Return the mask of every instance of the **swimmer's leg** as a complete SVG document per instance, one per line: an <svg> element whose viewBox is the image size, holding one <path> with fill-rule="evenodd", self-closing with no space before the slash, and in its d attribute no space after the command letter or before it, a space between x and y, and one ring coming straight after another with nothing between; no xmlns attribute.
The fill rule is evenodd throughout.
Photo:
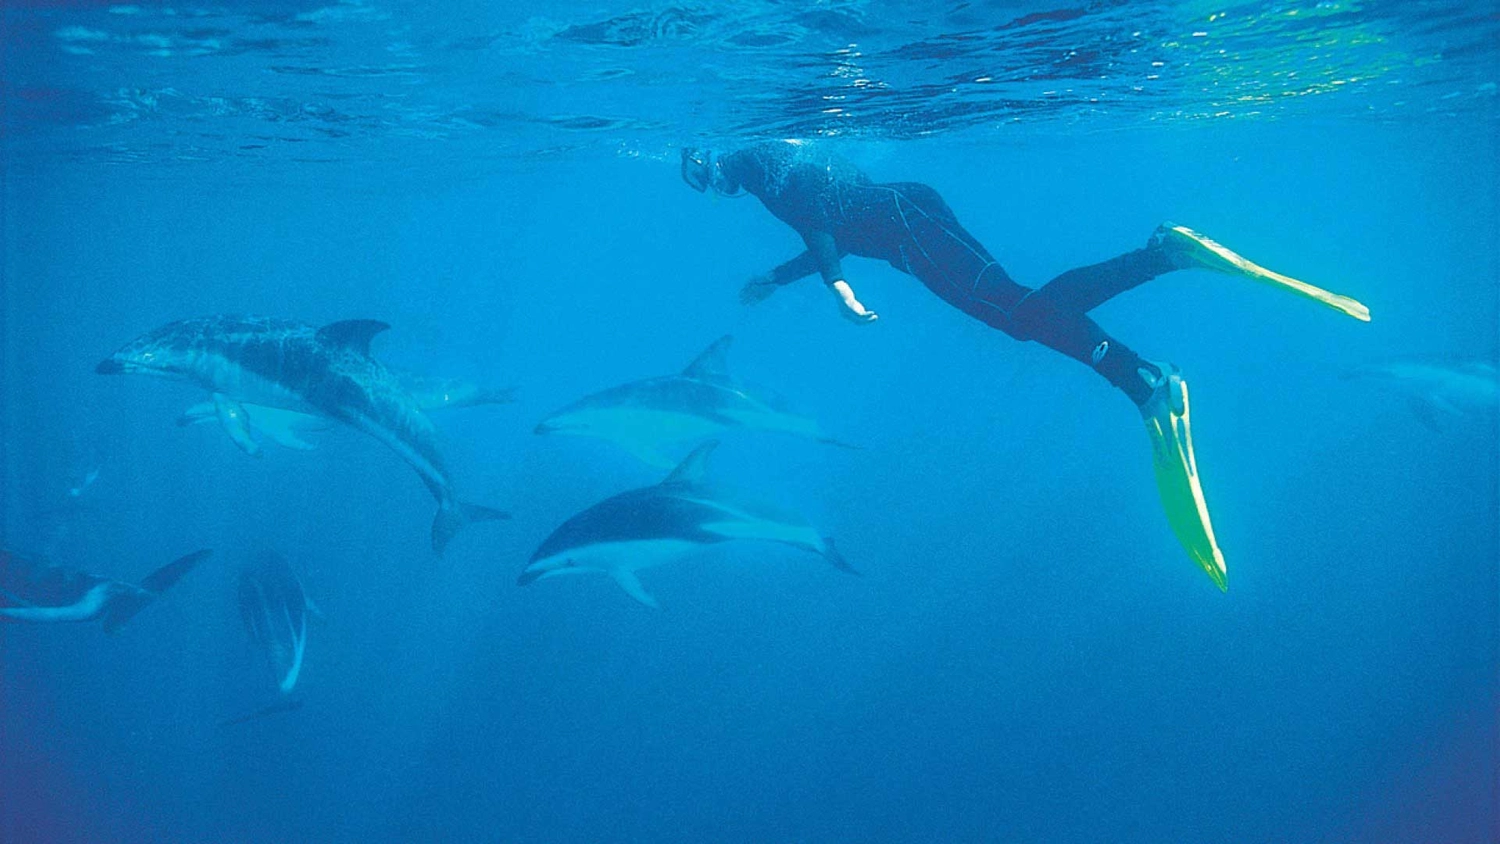
<svg viewBox="0 0 1500 844"><path fill-rule="evenodd" d="M1070 270L1061 274L1037 290L1035 295L1047 301L1060 310L1072 310L1082 313L1087 313L1113 297L1178 268L1171 255L1160 243L1154 241L1145 248L1132 251L1103 262Z"/></svg>
<svg viewBox="0 0 1500 844"><path fill-rule="evenodd" d="M1176 366L1148 361L1107 333L1081 310L1061 304L1078 305L1088 300L1043 295L1045 288L1022 296L1002 320L998 306L987 311L987 322L1018 338L1034 340L1092 367L1133 401L1139 409L1151 440L1153 469L1167 521L1184 549L1221 590L1227 589L1227 569L1215 536L1195 459L1191 434L1187 385ZM1115 280L1133 277L1123 272L1099 271L1094 280ZM1082 280L1083 274L1076 270L1070 280ZM1115 262L1139 260L1127 255ZM1004 286L995 286L996 292L1005 292Z"/></svg>
<svg viewBox="0 0 1500 844"><path fill-rule="evenodd" d="M1186 227L1167 223L1157 228L1145 247L1103 262L1065 272L1039 289L1035 295L1052 300L1060 308L1088 312L1111 298L1170 271L1181 269L1203 269L1253 280L1294 293L1363 321L1371 319L1368 308L1356 300L1314 286L1261 266L1200 233Z"/></svg>

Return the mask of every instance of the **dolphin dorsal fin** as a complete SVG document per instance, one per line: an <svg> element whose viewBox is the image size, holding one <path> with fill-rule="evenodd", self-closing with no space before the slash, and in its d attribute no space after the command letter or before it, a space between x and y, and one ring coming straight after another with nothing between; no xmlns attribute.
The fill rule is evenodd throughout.
<svg viewBox="0 0 1500 844"><path fill-rule="evenodd" d="M317 331L316 337L319 342L336 347L348 349L368 357L370 353L370 344L374 337L390 328L389 324L376 320L357 319L335 322L324 326Z"/></svg>
<svg viewBox="0 0 1500 844"><path fill-rule="evenodd" d="M696 447L667 477L661 484L666 485L694 485L702 483L706 472L708 459L719 443L717 440L710 440Z"/></svg>
<svg viewBox="0 0 1500 844"><path fill-rule="evenodd" d="M733 335L726 335L719 338L689 364L683 371L683 376L703 381L726 382L731 381L727 365L727 353L733 341Z"/></svg>

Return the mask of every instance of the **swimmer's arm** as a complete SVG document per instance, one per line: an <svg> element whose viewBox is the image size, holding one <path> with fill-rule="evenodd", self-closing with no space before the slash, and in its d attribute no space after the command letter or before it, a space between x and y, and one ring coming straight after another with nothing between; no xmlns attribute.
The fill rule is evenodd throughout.
<svg viewBox="0 0 1500 844"><path fill-rule="evenodd" d="M819 271L819 265L812 252L806 250L794 258L779 265L770 272L767 277L768 281L777 285L782 286L809 276Z"/></svg>
<svg viewBox="0 0 1500 844"><path fill-rule="evenodd" d="M867 309L857 298L852 288L844 277L840 261L841 255L831 233L819 231L804 234L809 252L814 258L825 283L837 298L842 315L859 324L874 322L878 317L876 313Z"/></svg>

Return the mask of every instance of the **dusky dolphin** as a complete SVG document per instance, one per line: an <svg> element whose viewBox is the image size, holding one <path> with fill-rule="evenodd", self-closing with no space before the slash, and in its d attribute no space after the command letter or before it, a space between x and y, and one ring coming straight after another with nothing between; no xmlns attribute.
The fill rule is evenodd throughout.
<svg viewBox="0 0 1500 844"><path fill-rule="evenodd" d="M100 374L141 373L197 383L213 394L217 417L236 441L252 441L246 403L335 419L369 435L391 448L415 470L439 504L431 529L431 545L439 555L459 529L470 522L510 518L505 512L459 501L438 446L436 429L394 374L369 354L370 341L390 326L374 320L348 320L317 328L291 320L253 316L221 315L176 321L136 338L97 366Z"/></svg>
<svg viewBox="0 0 1500 844"><path fill-rule="evenodd" d="M41 565L0 549L0 620L22 622L83 622L100 620L106 632L112 632L132 618L211 554L211 550L200 550L179 558L151 573L137 585L99 577L80 571Z"/></svg>
<svg viewBox="0 0 1500 844"><path fill-rule="evenodd" d="M668 469L676 463L661 453L662 446L703 439L736 428L782 432L833 445L852 447L828 437L815 420L792 412L783 399L764 389L751 389L736 382L729 374L726 357L734 338L725 335L714 342L680 373L627 383L585 397L555 413L536 426L536 434L562 433L603 438L617 443L647 463Z"/></svg>
<svg viewBox="0 0 1500 844"><path fill-rule="evenodd" d="M611 576L631 597L651 608L660 606L644 589L636 575L641 569L681 561L713 545L732 540L764 540L785 544L823 556L832 566L849 573L857 573L839 553L831 538L823 536L801 516L778 507L711 488L704 479L707 461L718 441L701 444L662 483L613 496L568 519L541 544L517 581L523 586L543 578L567 573L602 572Z"/></svg>
<svg viewBox="0 0 1500 844"><path fill-rule="evenodd" d="M1386 384L1406 395L1414 412L1422 423L1432 430L1441 430L1446 420L1467 419L1494 422L1500 414L1500 391L1497 387L1497 370L1493 364L1484 362L1467 362L1452 364L1415 361L1397 361L1356 367L1345 374L1345 379L1366 379Z"/></svg>
<svg viewBox="0 0 1500 844"><path fill-rule="evenodd" d="M241 573L238 594L242 619L252 640L263 649L273 670L279 691L288 695L298 683L306 650L308 619L314 610L296 573L281 554L266 553Z"/></svg>
<svg viewBox="0 0 1500 844"><path fill-rule="evenodd" d="M209 400L188 407L176 422L180 426L219 422L235 444L251 456L260 456L261 450L256 433L285 448L297 450L312 450L317 447L303 436L327 430L337 423L326 417L245 402L230 408L227 414L220 412L225 402L216 394ZM436 378L400 373L398 377L421 411L429 411L514 402L514 390L507 388L488 388L460 378ZM243 411L243 419L237 416L238 411Z"/></svg>

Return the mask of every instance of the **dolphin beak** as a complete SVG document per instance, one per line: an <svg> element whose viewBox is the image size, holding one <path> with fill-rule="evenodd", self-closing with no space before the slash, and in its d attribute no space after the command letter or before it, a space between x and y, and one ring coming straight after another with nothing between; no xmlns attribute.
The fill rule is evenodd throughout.
<svg viewBox="0 0 1500 844"><path fill-rule="evenodd" d="M96 373L101 375L120 374L125 372L124 364L113 358L107 358L99 363L96 367Z"/></svg>
<svg viewBox="0 0 1500 844"><path fill-rule="evenodd" d="M517 578L517 586L525 586L539 579L548 572L544 570L526 570Z"/></svg>
<svg viewBox="0 0 1500 844"><path fill-rule="evenodd" d="M546 435L558 429L546 421L544 421L535 426L533 433L537 435Z"/></svg>

